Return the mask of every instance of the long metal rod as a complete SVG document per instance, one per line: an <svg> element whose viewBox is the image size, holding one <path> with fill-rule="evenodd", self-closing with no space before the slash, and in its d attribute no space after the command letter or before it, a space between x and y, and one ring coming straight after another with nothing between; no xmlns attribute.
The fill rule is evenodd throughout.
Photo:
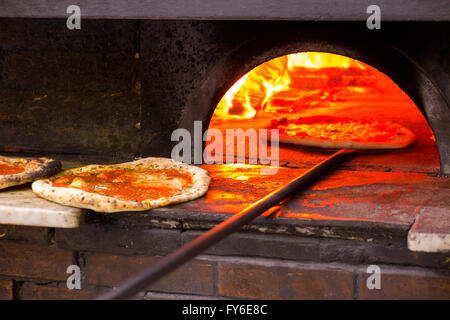
<svg viewBox="0 0 450 320"><path fill-rule="evenodd" d="M294 195L310 184L318 180L325 171L347 159L354 151L345 149L335 153L325 160L303 173L283 187L271 193L203 234L172 253L159 260L153 265L141 273L125 282L115 290L112 290L97 298L97 300L116 300L129 298L148 287L154 282L187 262L227 236L236 231L244 225L290 196Z"/></svg>

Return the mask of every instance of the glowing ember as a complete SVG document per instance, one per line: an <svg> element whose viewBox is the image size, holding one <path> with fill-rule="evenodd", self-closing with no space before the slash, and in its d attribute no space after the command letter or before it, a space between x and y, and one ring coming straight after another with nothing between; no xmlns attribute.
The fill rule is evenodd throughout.
<svg viewBox="0 0 450 320"><path fill-rule="evenodd" d="M230 117L248 119L255 117L260 110L267 112L297 112L303 108L310 108L324 106L328 102L338 101L346 96L354 96L360 94L377 94L376 85L378 71L362 62L343 56L328 53L314 52L304 52L277 57L258 66L239 79L228 91L221 100L216 108L215 115L223 117Z"/></svg>

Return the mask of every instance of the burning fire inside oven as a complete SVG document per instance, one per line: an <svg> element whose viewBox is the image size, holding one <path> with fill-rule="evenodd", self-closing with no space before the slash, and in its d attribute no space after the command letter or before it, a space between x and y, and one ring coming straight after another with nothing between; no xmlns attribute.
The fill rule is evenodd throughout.
<svg viewBox="0 0 450 320"><path fill-rule="evenodd" d="M326 107L333 102L344 101L349 98L363 97L380 95L381 85L389 86L389 80L375 69L359 61L343 56L328 53L314 52L307 52L287 55L273 59L258 66L239 79L227 92L218 105L216 112L217 116L228 116L247 119L255 117L260 111L290 113L313 108Z"/></svg>

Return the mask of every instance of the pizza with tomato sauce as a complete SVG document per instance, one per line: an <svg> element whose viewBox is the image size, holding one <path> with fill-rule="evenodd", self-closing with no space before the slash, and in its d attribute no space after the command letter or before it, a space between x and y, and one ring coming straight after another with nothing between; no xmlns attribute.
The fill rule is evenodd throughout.
<svg viewBox="0 0 450 320"><path fill-rule="evenodd" d="M205 194L208 188L210 180L209 174L206 170L170 159L164 158L146 158L135 161L113 165L91 165L75 169L67 170L49 179L35 181L32 185L33 192L41 197L61 204L94 210L100 212L137 211L150 209L176 203L192 200Z"/></svg>
<svg viewBox="0 0 450 320"><path fill-rule="evenodd" d="M279 120L273 120L267 129L279 129L279 142L310 146L329 148L371 149L394 149L407 147L415 140L415 134L405 127L393 121L375 120L358 120L349 118L329 116L312 116L293 119L289 119L283 118Z"/></svg>
<svg viewBox="0 0 450 320"><path fill-rule="evenodd" d="M61 167L61 163L55 160L46 158L33 159L23 158L16 158L0 156L0 189L23 184L33 181L37 179L50 176L60 171Z"/></svg>

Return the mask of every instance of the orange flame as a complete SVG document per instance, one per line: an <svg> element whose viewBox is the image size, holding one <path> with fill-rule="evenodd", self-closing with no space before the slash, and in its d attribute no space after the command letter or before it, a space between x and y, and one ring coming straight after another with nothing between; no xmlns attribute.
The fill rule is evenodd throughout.
<svg viewBox="0 0 450 320"><path fill-rule="evenodd" d="M320 92L318 99L327 99L330 92L316 91L323 83L328 87L336 86L336 77L337 71L342 72L342 69L353 70L369 75L366 70L371 67L351 58L330 53L316 52L303 52L279 57L266 62L256 67L241 78L230 88L218 104L215 112L215 116L249 119L255 117L258 111L262 109L267 112L292 112L295 108L295 101L301 98L307 98L307 93L316 95ZM353 93L366 92L364 85L350 88ZM316 73L321 70L328 70L328 73Z"/></svg>

